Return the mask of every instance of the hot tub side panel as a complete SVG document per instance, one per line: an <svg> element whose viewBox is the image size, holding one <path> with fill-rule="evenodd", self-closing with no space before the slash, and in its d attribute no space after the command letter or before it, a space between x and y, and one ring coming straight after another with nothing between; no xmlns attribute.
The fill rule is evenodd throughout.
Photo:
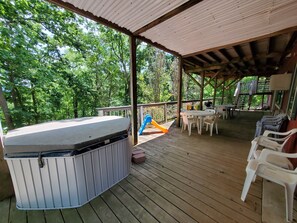
<svg viewBox="0 0 297 223"><path fill-rule="evenodd" d="M11 174L16 196L17 206L20 209L48 209L69 208L78 207L88 202L113 186L124 178L129 175L131 163L131 149L127 138L121 140L75 156L61 157L46 157L42 158L44 165L41 169L38 158L6 158Z"/></svg>

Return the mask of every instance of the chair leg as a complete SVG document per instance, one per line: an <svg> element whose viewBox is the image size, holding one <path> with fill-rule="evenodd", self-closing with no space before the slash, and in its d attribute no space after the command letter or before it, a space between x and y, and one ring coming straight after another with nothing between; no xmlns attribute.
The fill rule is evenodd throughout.
<svg viewBox="0 0 297 223"><path fill-rule="evenodd" d="M294 184L287 184L286 186L285 184L285 189L286 205L286 219L289 223L290 222L293 220L293 207L294 197L294 193L296 185Z"/></svg>
<svg viewBox="0 0 297 223"><path fill-rule="evenodd" d="M251 169L247 170L247 173L246 178L244 184L244 185L241 196L241 200L244 201L245 201L247 194L249 190L251 184L254 179L255 175L255 171L253 170L249 170Z"/></svg>
<svg viewBox="0 0 297 223"><path fill-rule="evenodd" d="M249 160L253 159L254 155L253 155L257 148L258 148L258 144L257 140L252 140L251 142L251 146L248 156L247 161L251 161Z"/></svg>
<svg viewBox="0 0 297 223"><path fill-rule="evenodd" d="M191 134L192 124L188 124L189 137Z"/></svg>
<svg viewBox="0 0 297 223"><path fill-rule="evenodd" d="M218 126L216 122L215 126L216 128L216 133L218 136Z"/></svg>
<svg viewBox="0 0 297 223"><path fill-rule="evenodd" d="M210 136L212 136L213 130L213 124L210 124Z"/></svg>

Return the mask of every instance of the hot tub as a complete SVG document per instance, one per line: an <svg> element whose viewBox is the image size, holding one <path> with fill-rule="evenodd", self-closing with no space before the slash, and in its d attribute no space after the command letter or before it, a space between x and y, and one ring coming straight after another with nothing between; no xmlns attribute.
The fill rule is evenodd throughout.
<svg viewBox="0 0 297 223"><path fill-rule="evenodd" d="M105 116L103 117L91 117L50 122L16 129L7 133L4 137L4 146L5 158L8 164L14 186L17 208L29 210L32 209L46 209L69 208L78 207L88 202L126 177L130 173L131 153L131 147L128 138L128 132L130 125L130 120L126 118L114 116Z"/></svg>

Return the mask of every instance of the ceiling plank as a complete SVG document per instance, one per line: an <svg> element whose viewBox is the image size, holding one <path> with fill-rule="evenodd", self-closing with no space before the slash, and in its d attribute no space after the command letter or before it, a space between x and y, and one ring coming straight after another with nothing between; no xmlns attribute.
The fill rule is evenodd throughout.
<svg viewBox="0 0 297 223"><path fill-rule="evenodd" d="M133 33L129 30L107 20L101 17L93 15L93 14L87 11L80 9L69 3L61 0L46 0L49 2L65 9L73 12L101 24L116 30L129 36L133 36ZM178 57L181 56L180 54L175 51L171 50L160 44L152 41L151 40L141 36L136 36L136 38L153 46L169 53L173 55Z"/></svg>
<svg viewBox="0 0 297 223"><path fill-rule="evenodd" d="M190 0L185 3L169 12L162 16L158 18L146 25L137 30L132 34L136 35L139 35L144 32L152 28L169 19L182 12L186 10L203 1L204 0Z"/></svg>
<svg viewBox="0 0 297 223"><path fill-rule="evenodd" d="M101 17L96 16L89 12L78 8L73 5L73 4L59 0L47 0L47 1L65 9L73 12L82 16L90 19L94 21L109 27L121 32L127 35L132 36L133 34L132 32L125 28L121 27L118 25L109 21L108 20Z"/></svg>
<svg viewBox="0 0 297 223"><path fill-rule="evenodd" d="M247 39L232 43L219 46L218 46L211 48L195 52L188 54L183 55L182 57L185 58L190 57L194 55L195 55L212 51L218 50L224 48L228 48L237 45L245 43L249 43L250 42L260 40L265 38L269 38L270 37L292 32L297 31L297 26L292 26L294 27L287 28L271 33L260 36L259 36L252 38Z"/></svg>

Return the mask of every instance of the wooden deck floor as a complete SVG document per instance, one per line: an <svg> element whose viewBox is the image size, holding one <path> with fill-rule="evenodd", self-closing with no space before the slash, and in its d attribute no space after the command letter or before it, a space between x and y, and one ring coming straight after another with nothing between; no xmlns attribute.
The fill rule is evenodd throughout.
<svg viewBox="0 0 297 223"><path fill-rule="evenodd" d="M109 223L114 222L166 222L170 223L179 222L185 223L198 222L206 223L217 222L223 223L238 222L244 223L253 222L261 222L261 204L262 190L261 181L257 181L252 187L245 203L240 200L240 196L245 176L246 157L250 146L249 140L236 139L220 135L209 136L208 134L198 135L196 131L189 137L186 132L181 133L179 128L171 127L169 134L150 134L139 137L141 143L137 146L146 152L147 159L145 163L132 166L131 173L127 178L89 203L80 208L44 211L20 211L15 208L15 198L8 199L0 202L0 223L48 223L105 222Z"/></svg>

